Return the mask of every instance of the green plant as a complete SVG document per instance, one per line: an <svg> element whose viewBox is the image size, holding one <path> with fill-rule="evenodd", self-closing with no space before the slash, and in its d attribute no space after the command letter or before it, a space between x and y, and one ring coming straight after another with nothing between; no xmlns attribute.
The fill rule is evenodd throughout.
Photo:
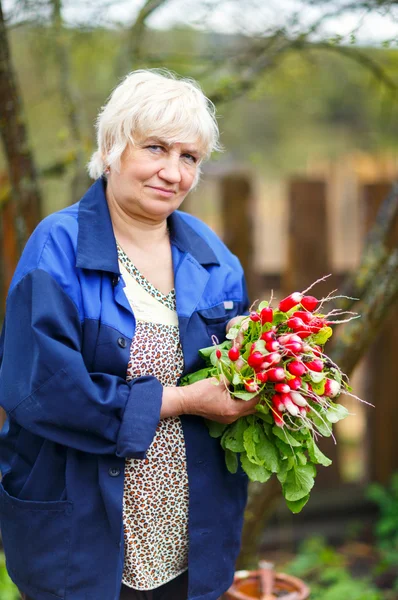
<svg viewBox="0 0 398 600"><path fill-rule="evenodd" d="M327 545L321 537L314 537L305 541L300 547L296 558L282 569L287 572L303 579L311 588L311 600L382 600L384 596L367 578L353 578L346 565L344 557L333 548Z"/></svg>
<svg viewBox="0 0 398 600"><path fill-rule="evenodd" d="M0 553L0 596L1 600L19 600L20 596L16 587L12 582L8 575L5 564L5 558L3 553Z"/></svg>
<svg viewBox="0 0 398 600"><path fill-rule="evenodd" d="M380 574L392 567L398 566L398 472L392 476L389 486L385 487L379 484L375 483L369 486L367 493L368 498L377 504L379 509L379 516L374 530L377 540L377 546L381 556L381 560L376 569L376 573ZM394 587L398 592L398 576L396 578Z"/></svg>

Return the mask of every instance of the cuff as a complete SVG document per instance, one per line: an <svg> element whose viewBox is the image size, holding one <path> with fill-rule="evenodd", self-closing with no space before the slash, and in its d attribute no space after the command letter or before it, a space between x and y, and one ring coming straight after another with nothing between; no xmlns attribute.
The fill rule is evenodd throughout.
<svg viewBox="0 0 398 600"><path fill-rule="evenodd" d="M131 382L131 388L129 397L127 401L118 436L116 453L118 457L143 459L154 437L160 418L160 413L162 401L163 387L159 380L151 376L144 376L136 379Z"/></svg>

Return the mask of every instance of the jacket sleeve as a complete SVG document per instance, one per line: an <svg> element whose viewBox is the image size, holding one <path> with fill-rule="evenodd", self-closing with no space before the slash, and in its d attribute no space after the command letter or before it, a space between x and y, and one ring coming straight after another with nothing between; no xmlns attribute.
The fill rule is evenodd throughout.
<svg viewBox="0 0 398 600"><path fill-rule="evenodd" d="M82 329L78 309L69 296L51 275L43 269L34 269L23 277L12 289L8 298L1 350L3 355L0 373L0 403L8 413L10 419L14 420L22 427L43 438L87 452L101 454L115 454L121 457L144 458L159 421L163 387L155 377L146 376L127 382L122 378L104 373L88 373L81 352Z"/></svg>

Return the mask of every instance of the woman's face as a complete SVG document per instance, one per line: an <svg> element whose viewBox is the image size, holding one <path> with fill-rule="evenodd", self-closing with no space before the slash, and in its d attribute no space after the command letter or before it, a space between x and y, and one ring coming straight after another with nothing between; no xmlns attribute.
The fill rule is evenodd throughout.
<svg viewBox="0 0 398 600"><path fill-rule="evenodd" d="M107 199L127 216L150 222L162 222L175 210L179 207L195 181L201 157L198 145L187 143L176 143L170 144L156 137L151 137L145 139L135 146L129 145L123 153L119 173L112 166L108 175L107 192Z"/></svg>

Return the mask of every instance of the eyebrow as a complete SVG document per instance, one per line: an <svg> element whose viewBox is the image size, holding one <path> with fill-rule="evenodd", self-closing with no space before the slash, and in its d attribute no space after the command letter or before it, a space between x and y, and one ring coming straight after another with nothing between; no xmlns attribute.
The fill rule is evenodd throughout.
<svg viewBox="0 0 398 600"><path fill-rule="evenodd" d="M153 142L166 147L166 148L170 148L171 144L165 140L156 136L150 136L144 140L144 143ZM188 152L196 155L198 158L202 156L202 154L197 147L196 149L188 144L187 145L186 152ZM181 143L184 145L184 142Z"/></svg>

